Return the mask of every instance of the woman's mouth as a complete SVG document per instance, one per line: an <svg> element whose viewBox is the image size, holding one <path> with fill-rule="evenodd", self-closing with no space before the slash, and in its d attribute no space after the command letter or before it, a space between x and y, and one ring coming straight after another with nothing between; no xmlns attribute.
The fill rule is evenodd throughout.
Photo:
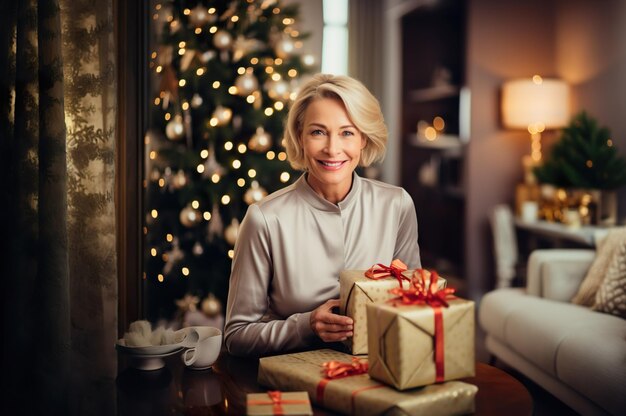
<svg viewBox="0 0 626 416"><path fill-rule="evenodd" d="M337 170L341 168L346 162L347 161L329 161L317 160L317 161L324 169L331 170Z"/></svg>

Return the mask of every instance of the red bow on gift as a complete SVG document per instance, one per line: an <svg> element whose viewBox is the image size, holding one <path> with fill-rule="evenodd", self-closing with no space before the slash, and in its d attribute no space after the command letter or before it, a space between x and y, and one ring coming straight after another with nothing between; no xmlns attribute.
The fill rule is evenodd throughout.
<svg viewBox="0 0 626 416"><path fill-rule="evenodd" d="M455 292L455 288L447 288L439 290L437 282L439 277L436 271L430 272L430 281L428 285L426 277L428 273L426 269L416 269L413 274L410 287L408 289L396 288L390 290L391 293L398 296L390 301L397 304L412 305L421 305L426 304L434 307L439 306L449 307L447 301Z"/></svg>
<svg viewBox="0 0 626 416"><path fill-rule="evenodd" d="M401 288L402 286L402 280L406 280L409 281L410 279L401 274L408 269L407 265L398 259L394 259L389 266L384 265L379 263L371 267L365 272L365 276L373 280L378 280L390 276L394 276L398 281Z"/></svg>
<svg viewBox="0 0 626 416"><path fill-rule="evenodd" d="M340 361L329 361L322 364L324 374L327 379L335 379L350 376L368 373L368 363L361 361L356 357L352 357L352 363L348 363Z"/></svg>
<svg viewBox="0 0 626 416"><path fill-rule="evenodd" d="M325 377L318 383L317 390L317 402L322 406L324 402L324 392L326 386L330 381L346 377L359 375L368 373L368 363L361 361L356 357L352 357L352 362L348 363L334 360L322 363L323 370L322 371ZM355 399L358 394L364 391L372 389L384 387L382 384L374 384L353 391L352 394L352 403L351 401L352 410L351 414L354 414L355 403Z"/></svg>

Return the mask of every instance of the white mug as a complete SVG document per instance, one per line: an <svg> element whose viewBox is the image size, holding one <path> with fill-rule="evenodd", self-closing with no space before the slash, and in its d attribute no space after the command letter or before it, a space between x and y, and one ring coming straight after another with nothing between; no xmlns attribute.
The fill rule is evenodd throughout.
<svg viewBox="0 0 626 416"><path fill-rule="evenodd" d="M539 208L539 204L535 201L526 201L522 203L521 212L521 217L524 222L535 222L538 220Z"/></svg>
<svg viewBox="0 0 626 416"><path fill-rule="evenodd" d="M222 333L218 328L202 326L185 328L188 332L194 332L198 334L198 341L196 345L184 351L182 358L185 365L190 368L200 370L210 368L218 358L221 349L222 341Z"/></svg>

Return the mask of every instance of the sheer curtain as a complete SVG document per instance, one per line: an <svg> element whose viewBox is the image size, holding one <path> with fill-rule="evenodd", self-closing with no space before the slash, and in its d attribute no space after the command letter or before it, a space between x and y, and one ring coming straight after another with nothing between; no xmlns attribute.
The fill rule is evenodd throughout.
<svg viewBox="0 0 626 416"><path fill-rule="evenodd" d="M1 2L0 8L0 242L3 320L2 390L6 397L2 402L3 414L17 404L18 414L114 414L116 359L114 348L117 325L117 295L114 192L115 140L115 78L112 0L21 0Z"/></svg>
<svg viewBox="0 0 626 416"><path fill-rule="evenodd" d="M383 49L383 41L384 7L385 0L350 0L348 25L349 35L349 49L348 74L362 81L380 101L383 97Z"/></svg>

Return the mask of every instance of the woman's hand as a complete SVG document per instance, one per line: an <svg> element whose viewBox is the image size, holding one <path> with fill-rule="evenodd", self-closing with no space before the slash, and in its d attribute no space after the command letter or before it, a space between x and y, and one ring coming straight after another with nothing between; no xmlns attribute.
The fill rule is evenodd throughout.
<svg viewBox="0 0 626 416"><path fill-rule="evenodd" d="M331 299L312 311L310 318L310 324L312 329L323 341L328 342L344 341L349 337L353 335L353 321L351 318L333 313L332 309L340 306L340 299Z"/></svg>

